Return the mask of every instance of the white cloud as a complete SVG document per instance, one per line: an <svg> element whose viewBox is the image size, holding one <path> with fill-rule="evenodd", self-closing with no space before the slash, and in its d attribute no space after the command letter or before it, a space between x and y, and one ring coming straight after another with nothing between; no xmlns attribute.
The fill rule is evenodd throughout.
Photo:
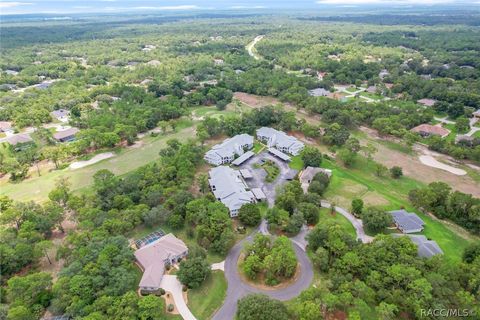
<svg viewBox="0 0 480 320"><path fill-rule="evenodd" d="M177 6L143 6L135 7L132 9L143 10L185 10L198 9L199 7L195 5L179 5Z"/></svg>
<svg viewBox="0 0 480 320"><path fill-rule="evenodd" d="M237 6L232 6L229 8L236 9L263 9L268 7L261 5L251 6L239 5L235 5Z"/></svg>
<svg viewBox="0 0 480 320"><path fill-rule="evenodd" d="M336 5L349 4L406 4L429 5L449 3L454 2L454 0L319 0L315 2L318 4L332 4Z"/></svg>
<svg viewBox="0 0 480 320"><path fill-rule="evenodd" d="M0 8L13 8L13 7L29 5L33 5L33 3L19 2L0 2Z"/></svg>

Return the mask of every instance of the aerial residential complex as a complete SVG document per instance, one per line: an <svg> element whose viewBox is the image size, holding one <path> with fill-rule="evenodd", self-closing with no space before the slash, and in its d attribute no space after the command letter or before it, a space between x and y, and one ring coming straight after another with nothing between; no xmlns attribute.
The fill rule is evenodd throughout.
<svg viewBox="0 0 480 320"><path fill-rule="evenodd" d="M159 290L161 286L161 281L166 268L168 266L178 262L188 254L188 249L184 242L170 233L146 245L135 251L135 255L136 259L142 268L144 273L139 284L140 290L148 292Z"/></svg>
<svg viewBox="0 0 480 320"><path fill-rule="evenodd" d="M290 136L283 132L267 127L263 127L257 130L257 139L267 144L268 148L274 148L281 152L288 153L295 156L299 154L304 147L304 144L294 137Z"/></svg>
<svg viewBox="0 0 480 320"><path fill-rule="evenodd" d="M220 165L232 162L236 156L242 156L246 150L253 148L253 137L247 134L240 134L228 139L227 139L220 144L213 146L211 150L206 153L204 159L209 163L213 165Z"/></svg>
<svg viewBox="0 0 480 320"><path fill-rule="evenodd" d="M240 171L231 168L227 166L219 166L210 170L209 175L210 176L209 183L212 191L216 199L222 202L229 210L231 218L237 216L238 212L242 205L255 202L255 196L252 191L248 191L248 187L242 178Z"/></svg>

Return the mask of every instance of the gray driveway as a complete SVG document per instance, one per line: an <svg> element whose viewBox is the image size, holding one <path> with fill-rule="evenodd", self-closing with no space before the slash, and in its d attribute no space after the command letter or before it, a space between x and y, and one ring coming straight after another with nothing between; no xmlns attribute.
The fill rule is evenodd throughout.
<svg viewBox="0 0 480 320"><path fill-rule="evenodd" d="M373 237L366 235L363 227L363 223L362 220L358 219L345 209L337 206L336 205L335 210L349 220L356 230L357 237L357 241L358 239L362 241L362 243L369 243L373 241ZM325 201L321 201L321 206L326 208L330 208L331 204L330 203Z"/></svg>

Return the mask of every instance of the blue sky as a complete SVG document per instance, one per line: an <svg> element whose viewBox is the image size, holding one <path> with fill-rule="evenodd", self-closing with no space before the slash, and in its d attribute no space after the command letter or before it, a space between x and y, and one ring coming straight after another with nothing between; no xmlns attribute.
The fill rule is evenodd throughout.
<svg viewBox="0 0 480 320"><path fill-rule="evenodd" d="M50 13L60 14L69 13L91 13L95 12L114 13L137 12L164 12L187 11L196 10L200 11L234 9L256 9L295 8L304 9L309 8L313 9L328 6L359 6L363 5L388 6L405 6L453 4L463 3L480 6L480 0L262 0L255 1L249 0L184 0L179 1L175 0L166 1L144 0L85 0L81 1L69 0L22 0L14 1L0 0L0 14Z"/></svg>

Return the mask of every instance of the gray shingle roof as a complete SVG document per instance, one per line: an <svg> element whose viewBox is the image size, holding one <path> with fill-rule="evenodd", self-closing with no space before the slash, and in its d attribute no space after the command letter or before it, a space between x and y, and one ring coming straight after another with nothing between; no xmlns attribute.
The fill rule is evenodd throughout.
<svg viewBox="0 0 480 320"><path fill-rule="evenodd" d="M328 96L330 93L331 92L323 88L317 88L315 89L309 90L309 95L312 96L316 97L323 96Z"/></svg>
<svg viewBox="0 0 480 320"><path fill-rule="evenodd" d="M54 134L53 135L54 139L59 140L67 138L73 136L80 131L78 130L80 129L74 127L61 131L57 132Z"/></svg>
<svg viewBox="0 0 480 320"><path fill-rule="evenodd" d="M222 202L230 211L237 211L243 204L250 203L254 200L254 196L252 192L247 190L247 186L242 179L238 170L234 170L226 166L220 166L211 169L209 173L210 178L209 183L216 198Z"/></svg>
<svg viewBox="0 0 480 320"><path fill-rule="evenodd" d="M29 134L17 134L7 138L7 141L9 144L14 146L21 143L25 143L33 141Z"/></svg>
<svg viewBox="0 0 480 320"><path fill-rule="evenodd" d="M418 256L428 258L438 254L443 254L443 252L436 242L432 240L428 240L424 235L405 235L408 236L417 247L418 251ZM397 237L403 235L393 235Z"/></svg>
<svg viewBox="0 0 480 320"><path fill-rule="evenodd" d="M285 133L268 127L264 127L257 129L257 137L261 140L265 141L269 148L273 147L283 152L287 152L291 154L296 155L304 148L304 144L296 138Z"/></svg>
<svg viewBox="0 0 480 320"><path fill-rule="evenodd" d="M221 158L233 158L234 154L241 155L244 153L243 146L249 145L253 146L253 137L247 134L241 134L225 140L220 144L213 146L211 150L206 153L204 159L211 163L222 163Z"/></svg>
<svg viewBox="0 0 480 320"><path fill-rule="evenodd" d="M423 229L424 224L423 220L418 217L415 213L409 213L403 209L401 210L391 211L389 212L392 216L396 225L402 232L407 233L417 232Z"/></svg>

